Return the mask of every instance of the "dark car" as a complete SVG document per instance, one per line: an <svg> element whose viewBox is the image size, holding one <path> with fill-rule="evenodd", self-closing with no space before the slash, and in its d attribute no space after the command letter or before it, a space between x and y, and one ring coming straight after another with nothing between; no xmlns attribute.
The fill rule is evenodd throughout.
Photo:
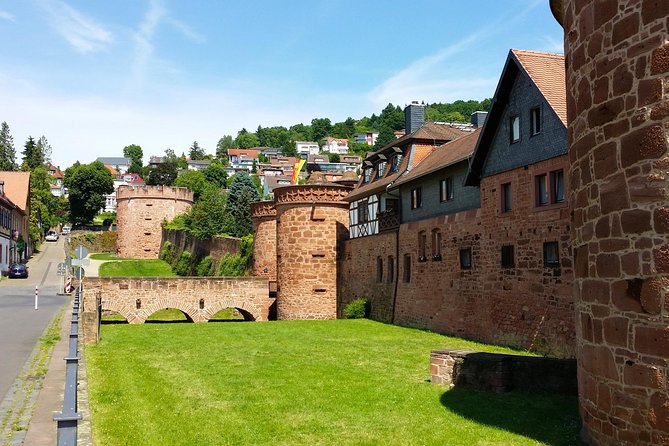
<svg viewBox="0 0 669 446"><path fill-rule="evenodd" d="M24 264L13 264L9 269L9 278L27 278L28 276L28 267Z"/></svg>

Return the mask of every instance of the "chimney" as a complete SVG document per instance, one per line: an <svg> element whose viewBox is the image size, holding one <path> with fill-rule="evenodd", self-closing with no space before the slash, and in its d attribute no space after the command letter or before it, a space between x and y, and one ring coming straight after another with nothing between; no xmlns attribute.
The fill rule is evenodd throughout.
<svg viewBox="0 0 669 446"><path fill-rule="evenodd" d="M410 134L414 132L420 128L424 124L425 120L425 104L419 104L418 101L412 101L412 103L405 108L405 133Z"/></svg>
<svg viewBox="0 0 669 446"><path fill-rule="evenodd" d="M477 128L482 127L485 122L488 112L482 111L475 111L475 112L471 114L471 118L470 122Z"/></svg>

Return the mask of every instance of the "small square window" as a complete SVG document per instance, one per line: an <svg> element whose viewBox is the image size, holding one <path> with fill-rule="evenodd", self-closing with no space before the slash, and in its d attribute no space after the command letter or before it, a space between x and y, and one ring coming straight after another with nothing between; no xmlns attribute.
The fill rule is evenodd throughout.
<svg viewBox="0 0 669 446"><path fill-rule="evenodd" d="M440 202L450 201L454 199L453 182L453 178L449 177L440 181Z"/></svg>
<svg viewBox="0 0 669 446"><path fill-rule="evenodd" d="M510 143L514 143L520 141L520 117L517 115L511 116L509 124L510 138Z"/></svg>
<svg viewBox="0 0 669 446"><path fill-rule="evenodd" d="M541 132L541 109L538 107L530 109L530 132L531 136L535 136Z"/></svg>
<svg viewBox="0 0 669 446"><path fill-rule="evenodd" d="M512 209L512 192L511 183L506 183L501 185L502 191L502 203L501 208L503 213L510 212Z"/></svg>
<svg viewBox="0 0 669 446"><path fill-rule="evenodd" d="M420 208L422 204L421 189L420 187L411 190L411 208L412 210Z"/></svg>
<svg viewBox="0 0 669 446"><path fill-rule="evenodd" d="M472 267L472 249L470 248L462 248L464 249L460 249L459 254L460 265L461 269L471 269Z"/></svg>
<svg viewBox="0 0 669 446"><path fill-rule="evenodd" d="M514 245L506 245L501 247L501 262L502 268L514 268L515 266L514 249Z"/></svg>
<svg viewBox="0 0 669 446"><path fill-rule="evenodd" d="M543 246L544 266L547 267L557 267L560 265L559 254L559 247L558 242L545 242Z"/></svg>

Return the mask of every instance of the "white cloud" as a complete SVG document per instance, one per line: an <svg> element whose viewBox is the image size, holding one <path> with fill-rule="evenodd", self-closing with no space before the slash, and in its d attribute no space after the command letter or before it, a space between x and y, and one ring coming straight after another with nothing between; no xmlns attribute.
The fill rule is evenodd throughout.
<svg viewBox="0 0 669 446"><path fill-rule="evenodd" d="M182 22L172 17L167 17L167 23L177 30L188 39L196 43L202 43L206 42L206 38L201 34L194 30L189 26Z"/></svg>
<svg viewBox="0 0 669 446"><path fill-rule="evenodd" d="M540 50L548 52L559 53L564 53L564 41L554 39L552 36L546 35L541 37L542 47Z"/></svg>
<svg viewBox="0 0 669 446"><path fill-rule="evenodd" d="M106 47L113 42L113 34L100 24L93 19L84 15L63 1L57 0L41 0L40 3L49 15L50 19L50 25L60 34L78 51L82 53L96 52Z"/></svg>
<svg viewBox="0 0 669 446"><path fill-rule="evenodd" d="M6 20L10 21L15 22L15 18L14 15L9 12L1 10L0 11L0 19Z"/></svg>

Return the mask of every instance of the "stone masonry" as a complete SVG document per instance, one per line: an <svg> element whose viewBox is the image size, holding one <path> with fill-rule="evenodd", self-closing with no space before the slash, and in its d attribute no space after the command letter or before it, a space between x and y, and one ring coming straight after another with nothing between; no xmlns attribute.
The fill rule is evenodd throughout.
<svg viewBox="0 0 669 446"><path fill-rule="evenodd" d="M337 273L338 240L348 237L348 204L340 200L349 193L350 188L329 183L289 186L275 189L277 273L277 316L278 320L295 319L334 319L337 315Z"/></svg>
<svg viewBox="0 0 669 446"><path fill-rule="evenodd" d="M556 17L564 23L571 174L572 237L574 252L576 323L578 346L580 409L583 422L583 437L588 443L600 445L669 445L669 393L667 389L669 370L669 236L669 155L666 150L669 125L669 2L662 0L553 0L551 4Z"/></svg>
<svg viewBox="0 0 669 446"><path fill-rule="evenodd" d="M253 275L259 276L268 277L270 281L276 281L277 274L276 269L277 265L276 250L276 210L272 201L255 202L251 206L251 211L253 222L254 245L253 250Z"/></svg>
<svg viewBox="0 0 669 446"><path fill-rule="evenodd" d="M154 186L139 187L121 186L117 191L117 255L126 258L133 258L158 259L162 237L162 224L164 220L170 220L189 209L193 201L193 193L186 188Z"/></svg>

